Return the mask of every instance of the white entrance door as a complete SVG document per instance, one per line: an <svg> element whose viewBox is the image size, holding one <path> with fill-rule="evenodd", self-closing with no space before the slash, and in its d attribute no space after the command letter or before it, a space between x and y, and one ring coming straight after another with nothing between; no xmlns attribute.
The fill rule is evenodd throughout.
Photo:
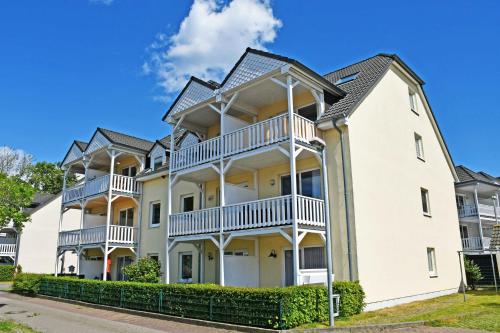
<svg viewBox="0 0 500 333"><path fill-rule="evenodd" d="M258 258L255 256L225 256L224 259L225 265L224 270L225 284L229 286L254 287L259 287L259 275Z"/></svg>

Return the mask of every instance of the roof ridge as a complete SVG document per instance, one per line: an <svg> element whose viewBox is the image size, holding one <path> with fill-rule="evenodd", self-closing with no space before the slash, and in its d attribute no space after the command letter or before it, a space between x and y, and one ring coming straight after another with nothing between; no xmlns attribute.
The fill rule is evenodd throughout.
<svg viewBox="0 0 500 333"><path fill-rule="evenodd" d="M148 139L141 138L137 136L132 135L121 132L100 127L97 127L97 130L104 131L102 130L107 131L117 134L128 136L128 137L140 140L150 142L148 143L153 143L155 142Z"/></svg>
<svg viewBox="0 0 500 333"><path fill-rule="evenodd" d="M369 60L378 56L381 56L381 54L377 54L372 56L358 61L354 63L350 64L338 69L334 70L323 75L325 77L334 73L342 70L352 66L357 65L361 63Z"/></svg>

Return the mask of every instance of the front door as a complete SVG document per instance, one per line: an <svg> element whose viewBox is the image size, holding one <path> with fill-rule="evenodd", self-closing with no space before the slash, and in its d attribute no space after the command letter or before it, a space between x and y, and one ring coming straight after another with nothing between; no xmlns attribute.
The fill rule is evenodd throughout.
<svg viewBox="0 0 500 333"><path fill-rule="evenodd" d="M132 263L132 258L129 256L124 256L122 257L118 257L117 260L117 270L116 274L118 282L119 281L123 281L127 279L126 275L123 272L123 268L124 268Z"/></svg>
<svg viewBox="0 0 500 333"><path fill-rule="evenodd" d="M285 250L284 254L285 260L285 286L290 286L294 284L293 267L293 251L291 250Z"/></svg>

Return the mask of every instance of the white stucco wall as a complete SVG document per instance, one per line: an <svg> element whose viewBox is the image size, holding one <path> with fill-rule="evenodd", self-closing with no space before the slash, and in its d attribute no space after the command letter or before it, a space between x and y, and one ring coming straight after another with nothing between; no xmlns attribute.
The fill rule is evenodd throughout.
<svg viewBox="0 0 500 333"><path fill-rule="evenodd" d="M31 216L31 222L26 223L19 242L18 257L18 264L21 265L24 272L41 273L54 273L56 253L61 202L61 196L59 196L35 212ZM71 209L64 214L64 226L69 230L79 228L80 218L80 210ZM69 272L67 268L71 265L76 266L77 255L67 252L65 256L65 272Z"/></svg>
<svg viewBox="0 0 500 333"><path fill-rule="evenodd" d="M352 184L359 279L367 295L368 310L375 308L456 291L460 283L460 275L457 253L461 248L454 188L454 178L429 115L422 102L423 96L418 97L418 115L410 110L408 91L408 84L413 85L403 74L392 67L354 113L348 123L352 174ZM429 277L426 247L435 248L438 277ZM420 191L421 186L429 191L431 212L431 218L423 215ZM414 133L418 133L423 138L425 161L417 160Z"/></svg>

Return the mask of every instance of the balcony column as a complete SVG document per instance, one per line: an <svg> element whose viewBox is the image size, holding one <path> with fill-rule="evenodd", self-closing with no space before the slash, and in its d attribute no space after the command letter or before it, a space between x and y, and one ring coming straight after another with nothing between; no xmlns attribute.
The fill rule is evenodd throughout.
<svg viewBox="0 0 500 333"><path fill-rule="evenodd" d="M82 233L84 221L85 210L86 202L83 198L80 202L81 211L79 232L78 239L77 257L76 270L77 275L81 274L80 273L80 258L82 239Z"/></svg>
<svg viewBox="0 0 500 333"><path fill-rule="evenodd" d="M106 222L105 239L105 243L103 259L103 280L106 281L107 279L107 266L109 247L109 231L111 222L112 204L112 197L113 181L115 161L117 155L115 150L111 150L108 154L111 158L109 178L109 187L107 201L107 213Z"/></svg>
<svg viewBox="0 0 500 333"><path fill-rule="evenodd" d="M474 197L477 213L478 220L479 224L479 230L481 245L482 250L483 248L483 233L482 222L479 207L479 203L477 189L477 184L474 189Z"/></svg>
<svg viewBox="0 0 500 333"><path fill-rule="evenodd" d="M173 157L175 150L175 131L182 121L182 117L179 122L173 126L170 136L169 164L168 182L167 201L167 214L165 224L165 271L164 282L169 285L170 281L170 271L169 262L170 264L169 255L169 233L170 217L172 213L172 188L173 190L172 181L172 173L169 171L172 170L173 164Z"/></svg>
<svg viewBox="0 0 500 333"><path fill-rule="evenodd" d="M64 206L63 201L62 199L61 205L59 222L58 227L58 235L56 251L55 270L55 276L59 275L58 274L58 270L59 252L59 236L61 232L64 210ZM68 169L64 170L63 180L62 197L61 197L63 200L66 189L67 183L67 178L71 165Z"/></svg>
<svg viewBox="0 0 500 333"><path fill-rule="evenodd" d="M289 126L288 131L289 131L290 153L289 151L290 159L290 168L291 190L292 220L292 242L294 285L298 285L300 281L299 251L298 228L296 216L297 216L297 190L296 171L295 148L294 114L293 97L293 88L294 88L292 76L288 74L287 79L287 100L288 108Z"/></svg>
<svg viewBox="0 0 500 333"><path fill-rule="evenodd" d="M494 208L495 210L495 223L498 224L499 222L498 218L500 214L500 207L499 192L495 192Z"/></svg>
<svg viewBox="0 0 500 333"><path fill-rule="evenodd" d="M223 286L225 285L224 268L224 233L223 235L224 217L223 210L225 203L225 190L224 186L225 182L224 163L224 137L225 123L224 119L226 110L225 103L221 103L220 114L220 164L219 169L220 183L219 187L220 197L219 201L220 207L220 216L219 220L220 225L219 230L219 265L220 285Z"/></svg>

